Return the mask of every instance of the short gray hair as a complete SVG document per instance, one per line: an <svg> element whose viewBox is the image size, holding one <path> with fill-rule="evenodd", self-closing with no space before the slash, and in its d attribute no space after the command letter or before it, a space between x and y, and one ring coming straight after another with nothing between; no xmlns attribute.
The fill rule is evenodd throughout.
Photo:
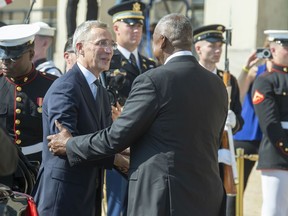
<svg viewBox="0 0 288 216"><path fill-rule="evenodd" d="M173 13L167 15L160 19L157 25L158 31L161 35L165 36L172 44L174 46L179 48L191 46L192 47L193 42L193 38L192 25L189 19L185 16L181 14Z"/></svg>
<svg viewBox="0 0 288 216"><path fill-rule="evenodd" d="M90 21L86 21L79 25L76 29L73 36L73 50L77 55L76 44L82 41L88 41L91 35L90 34L92 28L97 28L108 29L108 25L107 24L97 20L88 20Z"/></svg>

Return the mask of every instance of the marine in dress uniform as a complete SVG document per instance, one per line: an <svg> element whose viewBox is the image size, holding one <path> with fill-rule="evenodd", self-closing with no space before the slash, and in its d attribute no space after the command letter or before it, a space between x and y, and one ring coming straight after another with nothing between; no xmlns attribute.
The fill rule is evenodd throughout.
<svg viewBox="0 0 288 216"><path fill-rule="evenodd" d="M34 54L34 36L40 28L34 25L22 24L20 25L13 25L5 26L0 28L0 61L1 65L0 86L0 125L6 129L16 145L21 148L22 152L26 155L29 160L41 161L41 155L43 135L42 130L42 104L44 96L46 92L52 83L57 77L55 76L40 72L36 70L32 63L32 59Z"/></svg>
<svg viewBox="0 0 288 216"><path fill-rule="evenodd" d="M116 36L117 49L114 52L110 66L110 70L101 74L105 76L105 84L112 99L111 102L113 105L116 100L123 106L131 90L131 86L135 78L146 71L156 67L155 61L144 56L138 52L138 47L141 41L144 21L143 11L145 10L145 4L139 1L128 1L114 6L108 10L108 14L112 16L113 22L113 29ZM107 170L107 192L108 212L108 216L117 216L121 214L121 210L125 214L127 203L127 180L116 171L114 170Z"/></svg>
<svg viewBox="0 0 288 216"><path fill-rule="evenodd" d="M62 73L60 69L56 67L56 66L52 60L48 60L47 57L48 51L51 47L56 30L55 28L49 26L47 23L43 22L36 22L32 24L40 27L40 29L35 36L35 55L33 59L33 62L35 66L36 70L52 74L58 77L62 75Z"/></svg>
<svg viewBox="0 0 288 216"><path fill-rule="evenodd" d="M254 83L252 91L252 99L256 114L259 118L259 122L263 135L259 150L259 159L257 169L261 171L261 177L263 198L262 209L262 216L274 215L281 216L288 215L288 209L287 205L288 201L288 124L288 41L288 30L267 30L263 32L268 35L268 39L270 42L270 50L273 56L272 63L272 68L271 73L267 71L261 75L257 77Z"/></svg>

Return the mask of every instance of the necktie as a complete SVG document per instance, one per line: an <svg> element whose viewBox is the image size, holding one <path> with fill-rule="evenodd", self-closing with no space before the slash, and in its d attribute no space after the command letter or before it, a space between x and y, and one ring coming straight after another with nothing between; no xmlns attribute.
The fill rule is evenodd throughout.
<svg viewBox="0 0 288 216"><path fill-rule="evenodd" d="M135 68L139 69L137 64L136 59L133 53L131 53L130 55L130 59L129 57L131 63Z"/></svg>
<svg viewBox="0 0 288 216"><path fill-rule="evenodd" d="M102 100L102 87L99 81L99 79L96 79L94 82L94 83L97 87L96 98L96 109L98 113L99 119L100 120L101 120L101 116Z"/></svg>

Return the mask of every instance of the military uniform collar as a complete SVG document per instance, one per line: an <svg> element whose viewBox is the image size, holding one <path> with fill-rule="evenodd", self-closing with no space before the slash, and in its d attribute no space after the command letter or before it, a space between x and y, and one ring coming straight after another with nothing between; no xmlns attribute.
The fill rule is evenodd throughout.
<svg viewBox="0 0 288 216"><path fill-rule="evenodd" d="M129 60L131 52L129 51L125 48L119 45L117 45L117 48L127 60L128 58ZM136 48L132 53L135 55L136 59L137 61L138 59L137 58L138 54L138 50Z"/></svg>
<svg viewBox="0 0 288 216"><path fill-rule="evenodd" d="M272 68L272 72L283 72L288 73L288 66L281 65L273 63Z"/></svg>
<svg viewBox="0 0 288 216"><path fill-rule="evenodd" d="M37 75L37 71L35 69L34 64L30 72L27 74L23 76L17 78L7 77L6 78L8 81L16 85L23 85L28 83L34 79Z"/></svg>

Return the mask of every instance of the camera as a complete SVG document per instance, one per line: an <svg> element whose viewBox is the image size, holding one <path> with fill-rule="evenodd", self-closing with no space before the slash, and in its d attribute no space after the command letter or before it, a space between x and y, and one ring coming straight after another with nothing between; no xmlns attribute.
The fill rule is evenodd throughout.
<svg viewBox="0 0 288 216"><path fill-rule="evenodd" d="M116 106L117 102L123 107L126 100L126 98L119 93L119 89L120 90L126 85L127 81L125 77L126 74L124 73L119 72L119 70L114 70L116 71L110 72L111 71L105 73L106 78L108 85L107 83L106 89L108 93L109 99L111 105Z"/></svg>
<svg viewBox="0 0 288 216"><path fill-rule="evenodd" d="M266 58L267 59L271 59L272 57L272 56L271 52L269 48L257 48L256 53L256 57L262 59Z"/></svg>
<svg viewBox="0 0 288 216"><path fill-rule="evenodd" d="M109 98L109 101L112 106L116 106L117 102L122 106L124 106L124 104L126 100L124 97L120 96L119 92L117 92L119 91L110 86L107 86L107 90Z"/></svg>

